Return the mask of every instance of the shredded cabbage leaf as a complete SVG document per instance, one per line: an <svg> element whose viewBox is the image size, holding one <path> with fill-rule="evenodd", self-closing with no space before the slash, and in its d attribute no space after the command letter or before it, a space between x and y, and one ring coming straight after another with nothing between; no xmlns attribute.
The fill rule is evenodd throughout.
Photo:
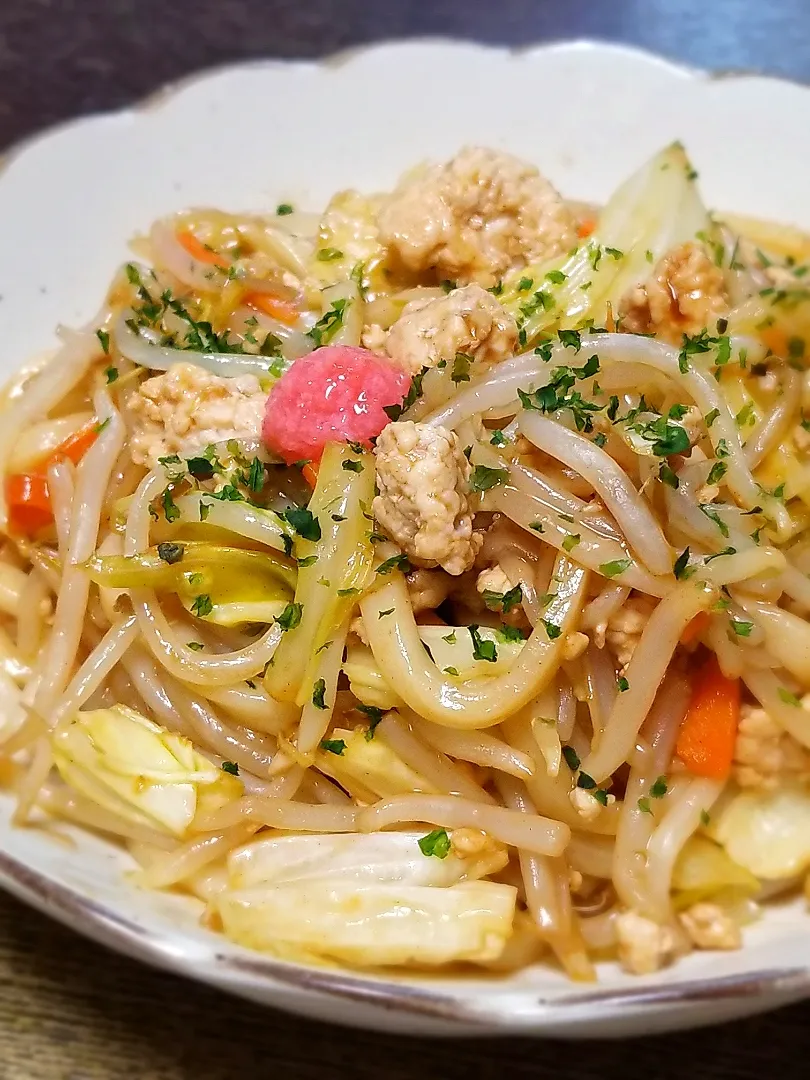
<svg viewBox="0 0 810 1080"><path fill-rule="evenodd" d="M206 813L242 795L243 785L239 779L217 767L196 751L189 740L173 734L125 705L118 705L113 708L78 712L66 727L57 729L50 739L56 768L65 783L86 798L128 820L180 838L185 836L198 813Z"/></svg>

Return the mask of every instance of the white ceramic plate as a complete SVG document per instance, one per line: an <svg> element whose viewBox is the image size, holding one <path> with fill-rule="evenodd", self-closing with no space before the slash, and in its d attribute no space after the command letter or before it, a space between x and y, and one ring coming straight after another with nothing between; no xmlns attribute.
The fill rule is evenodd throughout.
<svg viewBox="0 0 810 1080"><path fill-rule="evenodd" d="M0 376L4 379L33 354L52 345L56 323L79 324L91 317L117 264L125 257L127 239L158 216L195 204L264 209L286 200L318 209L341 187L388 189L403 169L426 157L446 158L467 142L502 147L535 161L569 197L600 201L647 156L675 137L688 144L709 204L810 227L810 164L800 132L810 129L810 88L754 76L711 77L623 47L578 43L541 47L518 53L467 44L435 41L377 46L320 63L264 62L215 71L164 92L137 109L76 121L30 141L0 164ZM695 953L673 968L647 978L628 977L611 965L602 969L597 986L577 986L543 965L500 980L370 976L280 963L237 947L198 926L198 906L177 896L137 891L126 881L127 860L117 849L77 832L71 845L40 831L11 829L8 800L0 802L0 884L66 924L123 952L256 1000L323 1019L404 1032L475 1034L497 1031L588 1036L662 1031L745 1015L810 995L810 918L799 903L773 909L746 934L745 949L734 953Z"/></svg>

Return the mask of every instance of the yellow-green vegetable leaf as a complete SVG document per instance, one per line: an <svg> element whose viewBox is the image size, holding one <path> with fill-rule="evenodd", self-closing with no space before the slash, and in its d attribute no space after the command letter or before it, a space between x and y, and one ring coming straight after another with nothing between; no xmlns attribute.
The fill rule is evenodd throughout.
<svg viewBox="0 0 810 1080"><path fill-rule="evenodd" d="M203 758L187 739L171 733L123 704L111 708L77 713L66 727L60 729L50 738L55 764L64 782L87 799L129 820L178 837L184 837L198 812L208 811L242 795L242 781Z"/></svg>

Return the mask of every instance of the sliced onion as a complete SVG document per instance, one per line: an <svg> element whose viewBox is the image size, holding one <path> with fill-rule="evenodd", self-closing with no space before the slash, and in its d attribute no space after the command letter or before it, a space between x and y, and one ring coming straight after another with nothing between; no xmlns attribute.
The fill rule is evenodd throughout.
<svg viewBox="0 0 810 1080"><path fill-rule="evenodd" d="M153 370L167 371L174 365L184 363L199 366L220 377L233 377L246 374L252 374L258 377L268 377L271 358L243 353L215 353L181 349L151 343L142 335L133 331L126 321L134 316L131 310L124 310L114 327L115 344L123 356L139 366Z"/></svg>
<svg viewBox="0 0 810 1080"><path fill-rule="evenodd" d="M155 262L163 266L184 285L190 288L206 292L219 292L227 276L222 268L214 264L201 261L190 254L178 240L175 230L164 221L158 220L153 224L149 237L153 255Z"/></svg>

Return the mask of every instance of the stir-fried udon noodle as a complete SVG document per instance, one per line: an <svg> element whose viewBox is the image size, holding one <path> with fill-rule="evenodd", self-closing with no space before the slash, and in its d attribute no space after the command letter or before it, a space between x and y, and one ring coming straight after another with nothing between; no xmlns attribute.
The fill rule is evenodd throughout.
<svg viewBox="0 0 810 1080"><path fill-rule="evenodd" d="M116 275L99 315L83 330L60 329L61 348L7 389L0 439L4 492L0 587L1 767L20 825L77 823L125 845L137 864L136 887L185 890L203 901L205 924L242 944L284 957L367 967L470 965L505 971L548 960L576 979L593 979L595 960L617 958L629 972L649 973L694 949L736 949L765 902L802 887L810 859L810 429L808 239L792 230L707 212L682 146L670 146L632 176L602 209L566 202L535 168L503 153L468 148L447 164L419 167L386 196L340 192L319 215L286 204L254 214L197 209L155 223Z"/></svg>

